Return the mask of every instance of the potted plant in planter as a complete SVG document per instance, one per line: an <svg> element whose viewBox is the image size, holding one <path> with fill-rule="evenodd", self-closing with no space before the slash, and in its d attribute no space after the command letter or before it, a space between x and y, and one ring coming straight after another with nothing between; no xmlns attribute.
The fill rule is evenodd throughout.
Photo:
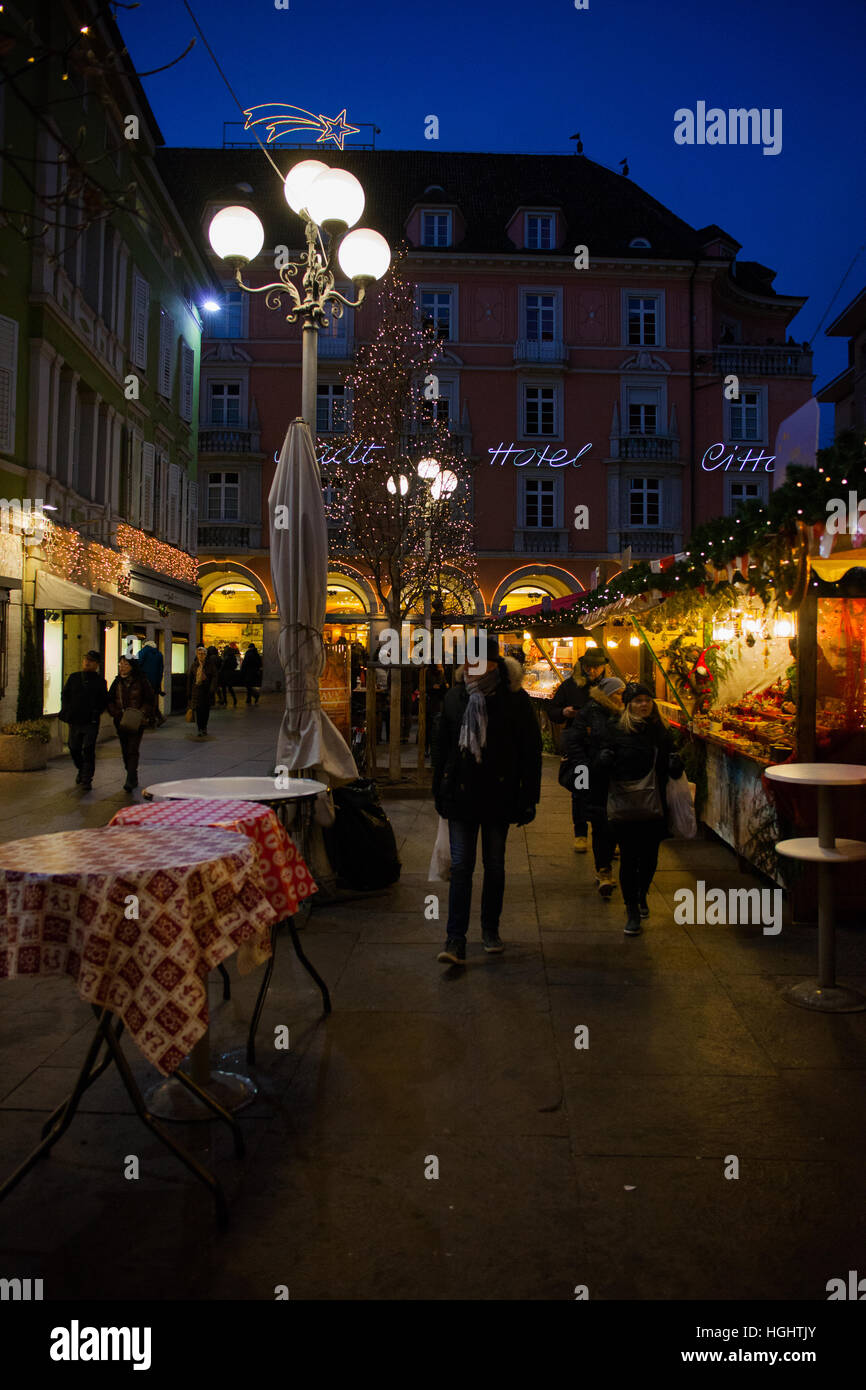
<svg viewBox="0 0 866 1390"><path fill-rule="evenodd" d="M0 727L0 771L25 771L45 768L48 760L48 746L52 735L48 720L40 718L9 723Z"/></svg>

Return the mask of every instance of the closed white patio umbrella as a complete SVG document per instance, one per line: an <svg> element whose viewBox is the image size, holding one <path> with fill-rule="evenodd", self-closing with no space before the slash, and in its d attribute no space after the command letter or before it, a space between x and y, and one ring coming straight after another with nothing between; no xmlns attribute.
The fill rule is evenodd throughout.
<svg viewBox="0 0 866 1390"><path fill-rule="evenodd" d="M326 611L328 551L327 528L320 472L308 424L299 417L288 428L269 496L270 564L280 618L279 655L285 678L286 707L278 737L277 764L285 766L290 773L313 769L320 779L325 772L338 781L353 780L358 776L353 757L341 734L320 706L319 679L324 667L323 627Z"/></svg>

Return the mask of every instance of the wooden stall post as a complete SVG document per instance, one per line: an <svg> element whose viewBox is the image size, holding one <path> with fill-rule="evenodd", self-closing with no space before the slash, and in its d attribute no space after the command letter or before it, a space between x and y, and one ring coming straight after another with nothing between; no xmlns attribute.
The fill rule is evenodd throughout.
<svg viewBox="0 0 866 1390"><path fill-rule="evenodd" d="M417 782L419 786L425 785L427 781L425 759L426 731L427 714L426 707L426 694L427 674L428 668L422 664L419 670L418 707L417 720Z"/></svg>
<svg viewBox="0 0 866 1390"><path fill-rule="evenodd" d="M377 717L377 688L376 671L372 664L368 664L366 679L366 730L367 760L366 776L371 779L375 779L377 775L377 764L376 747L378 738Z"/></svg>

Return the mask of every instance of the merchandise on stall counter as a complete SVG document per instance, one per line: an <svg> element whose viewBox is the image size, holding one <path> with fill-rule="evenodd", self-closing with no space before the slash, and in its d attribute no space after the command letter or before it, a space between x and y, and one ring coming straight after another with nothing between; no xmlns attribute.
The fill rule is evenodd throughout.
<svg viewBox="0 0 866 1390"><path fill-rule="evenodd" d="M788 759L796 749L796 705L792 697L794 693L790 678L785 675L761 690L746 692L738 702L713 708L706 714L695 716L692 726L694 732L714 738L741 752L767 764Z"/></svg>
<svg viewBox="0 0 866 1390"><path fill-rule="evenodd" d="M522 688L533 698L552 699L557 688L570 672L568 671L561 675L555 671L543 660L526 669Z"/></svg>

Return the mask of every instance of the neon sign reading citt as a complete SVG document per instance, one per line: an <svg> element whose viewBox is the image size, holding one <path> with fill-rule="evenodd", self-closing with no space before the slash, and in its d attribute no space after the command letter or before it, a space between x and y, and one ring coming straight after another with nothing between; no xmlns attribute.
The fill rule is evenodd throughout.
<svg viewBox="0 0 866 1390"><path fill-rule="evenodd" d="M745 471L750 464L752 472L757 471L760 464L764 463L764 472L774 472L772 465L776 456L772 455L765 455L762 448L754 457L751 447L747 447L745 457L735 459L734 451L741 446L737 445L727 445L722 442L717 442L706 450L703 456L701 466L706 471L714 471L722 466L726 471L733 466L739 471ZM725 460L721 457L725 452L728 448L732 451ZM708 464L707 459L711 456L714 461Z"/></svg>
<svg viewBox="0 0 866 1390"><path fill-rule="evenodd" d="M520 461L517 456L513 460L514 467L527 467L537 455L536 466L546 463L552 467L583 466L578 461L593 445L587 442L572 458L567 457L568 449L564 447L548 456L548 444L541 450L517 445L513 443L506 447L502 442L496 449L488 449L491 464L498 462L503 465L512 453L516 455L526 454L530 456Z"/></svg>

